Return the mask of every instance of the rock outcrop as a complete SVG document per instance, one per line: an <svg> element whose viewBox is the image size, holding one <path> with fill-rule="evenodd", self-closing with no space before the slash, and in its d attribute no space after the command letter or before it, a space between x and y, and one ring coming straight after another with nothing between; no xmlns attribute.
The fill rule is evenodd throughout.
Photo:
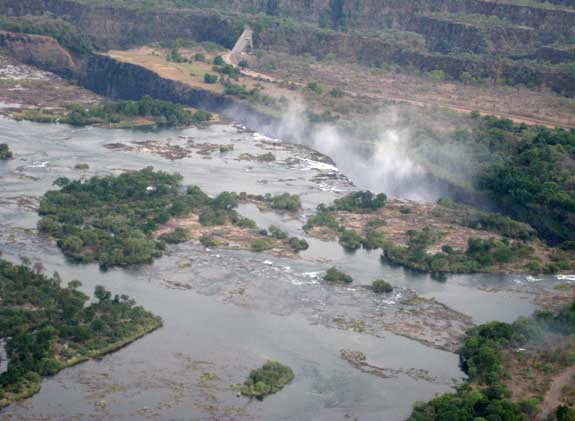
<svg viewBox="0 0 575 421"><path fill-rule="evenodd" d="M69 53L64 49L52 38L46 36L7 32L8 31L0 31L0 50L21 62L35 66L52 72L64 77L72 78L76 70L76 66L73 59Z"/></svg>

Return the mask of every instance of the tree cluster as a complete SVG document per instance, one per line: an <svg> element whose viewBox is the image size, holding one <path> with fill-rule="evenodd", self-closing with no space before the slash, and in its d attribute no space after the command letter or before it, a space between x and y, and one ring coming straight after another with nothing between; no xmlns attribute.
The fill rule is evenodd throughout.
<svg viewBox="0 0 575 421"><path fill-rule="evenodd" d="M538 419L538 401L531 399L524 399L517 401L510 400L511 394L502 381L505 374L502 369L504 352L523 346L526 342L539 339L549 330L565 335L572 335L575 331L575 301L557 313L547 312L540 312L527 319L521 319L511 324L496 322L490 322L469 330L463 346L459 353L462 367L469 379L454 393L444 394L428 402L416 405L408 421L490 420L523 421ZM575 410L565 406L559 406L550 419L561 421L574 420Z"/></svg>
<svg viewBox="0 0 575 421"><path fill-rule="evenodd" d="M527 258L532 252L531 248L526 244L518 241L512 242L506 239L500 240L493 238L485 240L476 238L469 238L467 251L455 250L447 245L442 247L442 251L431 255L427 253L427 248L436 241L428 227L421 231L411 230L407 232L408 240L408 247L401 247L386 243L384 247L384 252L382 259L417 270L426 272L473 273L483 271L492 267L502 265Z"/></svg>
<svg viewBox="0 0 575 421"><path fill-rule="evenodd" d="M39 265L31 268L26 265L15 265L0 259L0 294L2 301L0 308L0 337L6 341L5 347L9 360L7 370L0 375L0 404L26 396L32 390L37 390L42 377L55 374L66 366L111 350L126 340L132 340L135 334L142 334L159 326L162 322L159 318L137 306L133 300L124 295L115 296L99 285L95 291L96 301L90 302L89 297L76 289L82 284L78 281L72 281L66 286L62 286L62 279L56 274L51 277L44 276Z"/></svg>
<svg viewBox="0 0 575 421"><path fill-rule="evenodd" d="M292 369L276 361L268 361L260 368L252 370L240 389L243 396L254 397L261 400L266 396L277 392L281 389L295 377Z"/></svg>
<svg viewBox="0 0 575 421"><path fill-rule="evenodd" d="M86 108L78 104L73 104L69 106L69 112L62 122L74 125L82 125L102 123L119 123L127 118L144 117L153 119L156 124L162 126L183 126L208 121L212 118L211 114L203 110L199 110L193 113L185 107L183 105L155 99L149 96L145 96L136 101L130 100L125 100L113 101L109 100L90 108Z"/></svg>

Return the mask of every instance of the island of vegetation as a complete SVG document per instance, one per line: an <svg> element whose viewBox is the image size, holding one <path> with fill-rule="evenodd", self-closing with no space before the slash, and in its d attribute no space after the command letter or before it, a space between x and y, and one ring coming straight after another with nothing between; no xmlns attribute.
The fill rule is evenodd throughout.
<svg viewBox="0 0 575 421"><path fill-rule="evenodd" d="M553 247L538 238L538 231L526 223L519 222L501 214L482 211L467 205L459 204L443 199L434 204L413 202L402 200L375 200L366 192L355 192L334 201L332 205L319 205L316 214L310 217L303 228L310 234L326 238L338 237L340 243L346 250L353 251L360 248L383 250L382 260L420 271L438 273L510 272L551 273L570 270L575 267L575 253L567 242L558 247Z"/></svg>
<svg viewBox="0 0 575 421"><path fill-rule="evenodd" d="M238 237L244 248L261 251L277 248L295 253L308 247L306 240L293 237L273 226L268 230L259 230L254 221L240 216L235 209L239 202L239 195L225 191L212 199L197 186L188 186L185 190L180 184L182 177L178 174L169 174L149 167L138 171L130 171L117 176L95 177L83 181L60 178L53 183L61 189L47 192L41 200L39 213L42 217L38 224L39 231L57 239L57 245L68 257L80 262L98 262L102 268L147 263L162 256L167 244L173 244L190 240L192 231L207 244L218 246L217 233L223 238ZM223 231L217 228L222 226L229 226ZM238 230L228 229L231 224Z"/></svg>
<svg viewBox="0 0 575 421"><path fill-rule="evenodd" d="M136 101L130 100L107 100L97 105L90 107L83 106L79 104L69 104L65 112L40 110L30 110L17 114L15 118L39 122L59 122L78 126L91 125L105 125L106 127L121 128L152 126L170 127L177 126L185 126L207 122L212 119L212 114L201 109L194 112L180 104L155 99L149 96L145 96Z"/></svg>
<svg viewBox="0 0 575 421"><path fill-rule="evenodd" d="M481 420L497 420L520 421L538 419L557 421L569 421L575 419L575 395L572 380L575 375L575 355L572 348L575 343L575 302L557 312L543 311L536 312L531 318L522 318L513 323L490 322L471 329L459 353L462 367L469 379L453 393L444 394L426 403L417 404L408 421ZM554 388L558 393L551 393Z"/></svg>
<svg viewBox="0 0 575 421"><path fill-rule="evenodd" d="M36 265L32 268L26 265L15 265L0 259L0 294L2 301L0 308L0 338L4 340L8 363L7 369L0 376L0 407L33 395L39 391L43 377L55 374L64 368L118 349L161 326L163 320L134 304L133 300L124 295L114 296L102 286L95 287L94 301L77 289L82 285L79 281L71 281L64 287L58 273L51 277L43 276L41 265Z"/></svg>
<svg viewBox="0 0 575 421"><path fill-rule="evenodd" d="M268 361L260 368L252 370L240 389L242 395L259 399L263 399L267 395L275 393L280 390L294 378L294 374L292 369L276 361Z"/></svg>
<svg viewBox="0 0 575 421"><path fill-rule="evenodd" d="M4 143L0 144L0 160L8 160L13 158L13 154L8 145Z"/></svg>
<svg viewBox="0 0 575 421"><path fill-rule="evenodd" d="M330 267L326 272L323 278L323 280L331 283L348 284L353 282L353 278L350 275L339 270L335 267Z"/></svg>
<svg viewBox="0 0 575 421"><path fill-rule="evenodd" d="M374 292L379 294L384 293L389 293L393 291L393 287L386 281L382 279L378 279L378 280L373 281L371 285L371 290Z"/></svg>

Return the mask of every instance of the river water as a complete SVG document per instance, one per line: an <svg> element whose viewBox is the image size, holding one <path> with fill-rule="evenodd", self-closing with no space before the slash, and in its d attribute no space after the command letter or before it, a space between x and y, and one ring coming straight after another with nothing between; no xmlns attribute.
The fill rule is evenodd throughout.
<svg viewBox="0 0 575 421"><path fill-rule="evenodd" d="M38 219L33 206L57 177L90 177L150 166L183 174L185 184L197 184L211 195L225 190L254 193L300 193L306 215L320 203L329 201L354 187L334 166L318 161L313 152L300 146L286 147L232 125L220 124L203 129L167 130L152 132L47 125L0 119L0 143L8 143L16 158L0 164L0 248L5 258L17 261L21 255L43 264L49 274L57 270L65 280L80 279L89 294L96 285L103 285L114 293L124 293L164 319L164 327L113 354L69 368L43 382L40 394L6 408L1 414L2 419L139 419L184 420L195 419L336 420L348 418L363 420L402 420L409 414L413 403L446 391L463 378L456 354L429 347L417 341L376 328L366 333L335 329L329 322L339 314L374 320L395 311L396 301L374 298L359 286L381 276L398 288L399 294L413 291L442 303L481 322L495 319L509 321L532 312L535 307L520 293L488 292L489 287L526 281L522 276L492 275L454 276L440 283L427 276L381 264L378 252L345 253L337 243L308 238L310 249L300 254L302 259L288 259L241 251L207 250L194 243L172 247L167 255L149 266L100 272L97 266L68 263L52 241L38 237L33 230ZM294 369L295 379L283 391L260 402L238 397L229 385L241 383L251 369L268 359L281 361ZM186 158L172 161L148 151L111 150L103 145L114 143L130 144L148 139L167 144L234 144L234 152L205 155L194 153ZM242 205L239 212L256 220L260 226L277 225L294 235L303 236L302 222L287 215L259 211L254 205ZM340 358L342 348L365 352L370 363L390 370L384 378L361 372ZM354 277L354 287L343 288L321 285L316 276L334 263ZM238 159L243 153L262 154L271 148L278 161L266 163ZM78 162L91 165L87 172L73 169Z"/></svg>

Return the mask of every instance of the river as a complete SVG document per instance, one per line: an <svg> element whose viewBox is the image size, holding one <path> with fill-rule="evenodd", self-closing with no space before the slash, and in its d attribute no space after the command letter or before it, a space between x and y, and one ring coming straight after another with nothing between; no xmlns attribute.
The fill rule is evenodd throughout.
<svg viewBox="0 0 575 421"><path fill-rule="evenodd" d="M492 275L454 276L442 283L423 275L382 264L376 251L348 254L336 243L307 238L311 246L297 260L241 251L207 250L194 243L171 247L168 254L153 264L135 269L114 269L104 273L95 266L68 263L52 241L37 236L34 230L38 218L33 206L57 177L89 177L149 166L183 174L185 184L196 184L212 195L225 190L254 193L298 193L302 198L305 214L310 214L319 203L332 201L340 193L353 189L353 184L329 164L317 161L312 151L300 146L288 147L229 124L212 125L204 129L164 130L150 132L37 124L0 118L0 143L8 143L16 158L0 164L0 248L4 257L17 262L21 255L43 264L48 274L57 271L66 280L79 279L88 294L97 285L103 285L114 293L124 293L163 318L166 326L113 354L69 368L43 382L40 394L3 410L1 417L8 420L59 419L195 419L336 420L349 418L363 420L402 420L410 413L413 403L446 391L463 378L456 355L377 327L368 332L335 329L329 322L341 313L374 319L393 312L398 304L392 299L374 299L359 286L381 276L398 288L399 294L414 291L425 298L432 298L480 322L494 319L510 321L535 309L526 296L513 292L488 292L489 286L526 281L522 276ZM260 402L238 397L229 385L241 383L250 371L268 359L278 360L294 368L295 378L283 391ZM172 161L148 151L111 150L106 144L130 145L143 139L172 144L234 144L234 152L198 154ZM260 212L254 205L242 205L239 211L265 227L273 223L295 235L304 237L301 220L268 212ZM389 376L379 377L361 372L340 358L342 348L365 352L370 363L389 369ZM316 276L334 263L355 278L354 288L325 287ZM278 159L270 164L238 159L245 153L258 154L270 149ZM77 163L90 164L86 172L74 168Z"/></svg>

